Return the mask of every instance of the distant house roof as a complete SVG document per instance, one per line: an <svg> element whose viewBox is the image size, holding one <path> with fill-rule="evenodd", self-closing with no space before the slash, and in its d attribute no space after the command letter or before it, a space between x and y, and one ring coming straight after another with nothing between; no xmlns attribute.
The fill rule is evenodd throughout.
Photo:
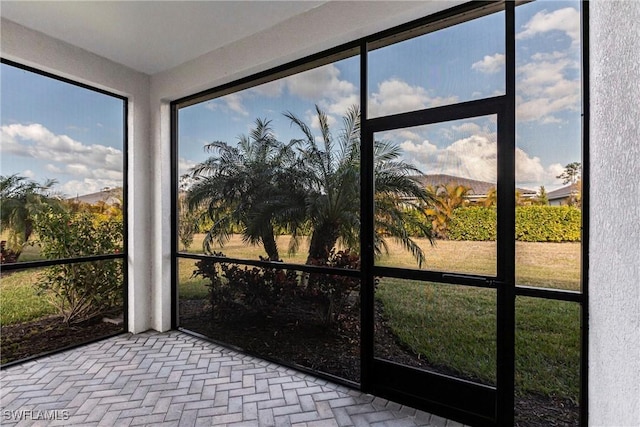
<svg viewBox="0 0 640 427"><path fill-rule="evenodd" d="M121 203L120 198L119 198L122 194L122 188L113 188L94 193L69 198L69 200L90 204L96 204L101 201L109 205L112 205Z"/></svg>
<svg viewBox="0 0 640 427"><path fill-rule="evenodd" d="M579 188L577 182L550 192L547 194L547 198L550 202L556 200L560 200L568 198L575 195L579 192Z"/></svg>
<svg viewBox="0 0 640 427"><path fill-rule="evenodd" d="M477 198L486 196L492 189L496 188L496 183L476 180L444 174L431 174L411 177L425 187L431 187L435 188L443 185L445 186L450 184L459 185L469 188L468 196L472 198ZM533 197L538 193L534 190L519 188L516 189L522 197Z"/></svg>

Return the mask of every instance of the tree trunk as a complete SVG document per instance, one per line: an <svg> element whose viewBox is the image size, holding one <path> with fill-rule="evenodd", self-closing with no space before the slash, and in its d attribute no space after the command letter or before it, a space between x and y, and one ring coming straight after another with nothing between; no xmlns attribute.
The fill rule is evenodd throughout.
<svg viewBox="0 0 640 427"><path fill-rule="evenodd" d="M23 243L26 243L29 239L33 232L33 225L31 220L27 219L25 222L24 233L24 239Z"/></svg>
<svg viewBox="0 0 640 427"><path fill-rule="evenodd" d="M269 228L263 235L262 238L263 245L268 257L269 261L280 261L277 245L274 234L273 229L270 225Z"/></svg>
<svg viewBox="0 0 640 427"><path fill-rule="evenodd" d="M310 265L313 261L317 262L320 261L324 263L329 258L329 254L336 244L339 234L337 225L331 224L327 224L315 228L312 234L308 255L306 263Z"/></svg>

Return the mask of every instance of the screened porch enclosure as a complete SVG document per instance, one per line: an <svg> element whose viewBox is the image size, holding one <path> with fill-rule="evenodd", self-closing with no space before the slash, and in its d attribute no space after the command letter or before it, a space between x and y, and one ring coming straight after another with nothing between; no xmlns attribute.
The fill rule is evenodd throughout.
<svg viewBox="0 0 640 427"><path fill-rule="evenodd" d="M535 2L523 5L506 4L461 6L172 103L173 169L174 327L326 378L473 425L532 425L551 422L577 426L584 415L582 371L585 340L580 324L586 315L581 237L583 206L578 198L562 207L549 206L545 186L562 186L560 165L583 162L580 44L575 33L565 33L565 40L527 29L544 15L566 14L579 29L583 24L580 3L557 4L552 11ZM549 81L534 90L535 67L562 69L561 85L574 88L564 107L530 110L549 101L539 90L555 90ZM556 128L557 143L545 139L546 128L562 121L569 125Z"/></svg>

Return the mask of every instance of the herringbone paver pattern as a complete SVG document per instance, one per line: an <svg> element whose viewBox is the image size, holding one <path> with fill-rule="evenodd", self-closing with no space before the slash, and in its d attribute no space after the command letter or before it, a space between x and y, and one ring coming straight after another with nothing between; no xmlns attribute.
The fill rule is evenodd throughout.
<svg viewBox="0 0 640 427"><path fill-rule="evenodd" d="M69 351L6 369L0 372L0 424L4 426L51 425L102 426L328 426L462 426L457 423L369 395L210 343L177 331L165 333L149 332L136 335L122 335Z"/></svg>

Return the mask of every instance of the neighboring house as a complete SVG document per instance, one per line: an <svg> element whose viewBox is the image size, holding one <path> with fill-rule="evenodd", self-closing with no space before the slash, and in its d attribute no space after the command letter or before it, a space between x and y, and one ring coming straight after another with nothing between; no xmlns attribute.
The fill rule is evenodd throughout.
<svg viewBox="0 0 640 427"><path fill-rule="evenodd" d="M480 203L486 198L490 191L496 188L496 184L494 183L453 176L444 174L432 174L412 177L426 188L430 187L435 189L441 186L446 186L451 184L456 185L461 185L469 189L466 198L472 204ZM536 191L522 188L516 188L522 198L531 199L537 196Z"/></svg>
<svg viewBox="0 0 640 427"><path fill-rule="evenodd" d="M104 202L106 205L110 205L112 206L121 204L122 196L122 188L114 188L110 189L106 189L102 191L74 197L68 198L67 200L90 204L94 205L100 202Z"/></svg>
<svg viewBox="0 0 640 427"><path fill-rule="evenodd" d="M573 184L566 186L550 192L547 195L549 205L553 206L557 206L570 205L572 200L577 196L578 196L580 191L578 182Z"/></svg>

